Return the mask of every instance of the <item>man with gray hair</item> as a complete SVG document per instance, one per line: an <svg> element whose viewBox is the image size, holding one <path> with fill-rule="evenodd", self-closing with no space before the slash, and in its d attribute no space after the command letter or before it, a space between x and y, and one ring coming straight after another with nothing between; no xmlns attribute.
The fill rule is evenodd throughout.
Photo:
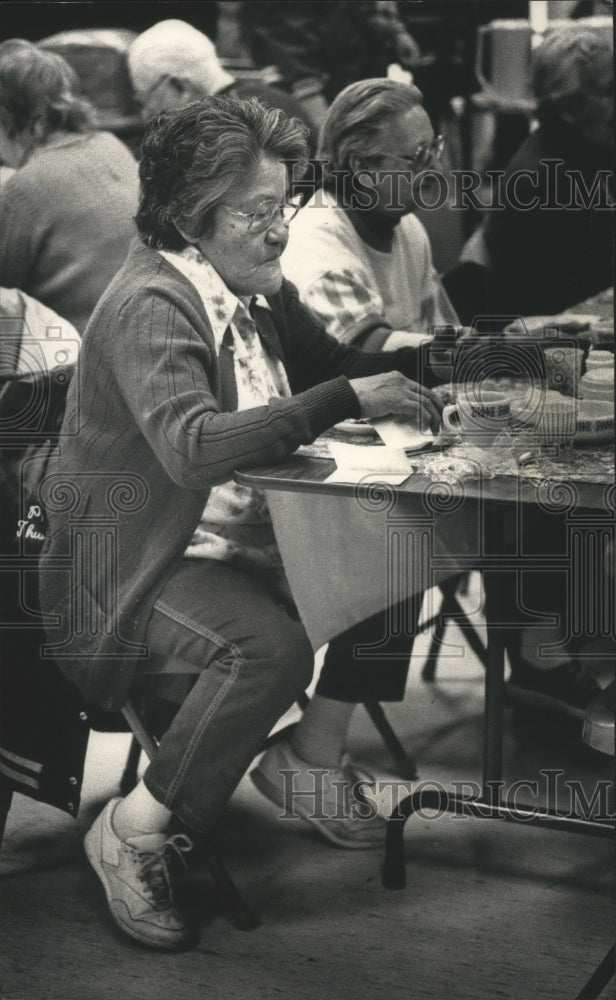
<svg viewBox="0 0 616 1000"><path fill-rule="evenodd" d="M186 22L178 19L169 19L153 25L135 39L128 52L128 69L144 121L161 111L180 108L209 96L233 96L241 98L256 97L268 106L281 109L290 117L299 117L309 126L299 101L280 89L254 78L238 80L225 69L210 38ZM316 144L316 136L311 134L312 150Z"/></svg>

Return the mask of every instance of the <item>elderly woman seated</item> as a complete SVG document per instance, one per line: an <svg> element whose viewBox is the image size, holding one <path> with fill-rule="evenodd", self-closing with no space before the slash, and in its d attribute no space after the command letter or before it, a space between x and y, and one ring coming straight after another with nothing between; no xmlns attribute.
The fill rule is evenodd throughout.
<svg viewBox="0 0 616 1000"><path fill-rule="evenodd" d="M101 293L122 264L135 231L134 223L138 194L137 163L126 147L113 134L93 130L91 107L76 95L76 76L64 59L22 40L10 40L0 44L0 160L16 171L3 181L0 191L0 286L20 288L70 321L81 334Z"/></svg>
<svg viewBox="0 0 616 1000"><path fill-rule="evenodd" d="M140 166L142 190L137 222L140 235L89 323L67 402L63 446L41 491L50 523L40 573L42 610L60 623L47 631L62 670L78 685L87 700L109 709L122 706L132 681L147 672L184 672L192 684L139 785L126 799L110 801L86 836L86 852L106 891L112 916L127 935L163 950L185 946L194 935L173 901L165 853L190 846L169 836L173 816L204 835L216 825L232 793L272 726L310 682L314 654L291 604L264 496L233 484L233 470L283 459L342 419L398 414L438 429L441 406L419 382L433 379L416 348L383 354L362 353L332 340L299 302L296 289L282 278L280 258L295 205L289 202L287 164L306 158L305 126L255 101L214 98L154 118L146 129ZM340 786L345 790L344 818L329 820L368 827L371 821L352 815L352 786L347 772L331 769L324 784L324 811L339 807ZM71 573L59 568L57 556L75 555ZM383 821L372 820L382 838Z"/></svg>
<svg viewBox="0 0 616 1000"><path fill-rule="evenodd" d="M457 327L460 323L434 268L429 236L415 213L417 188L426 167L438 169L443 140L435 135L417 88L382 77L352 83L335 98L327 113L321 133L319 153L323 167L324 189L316 192L292 222L282 264L284 275L297 286L301 301L339 342L370 351L387 351L431 341L435 327ZM400 701L405 693L412 641L421 608L421 594L404 609L396 609L394 616L403 614L408 627L401 630L392 629L389 608L334 638L328 646L315 695L291 737L291 747L282 742L271 748L255 772L255 779L270 780L274 767L295 767L294 754L316 766L330 767L343 754L354 708L359 701Z"/></svg>

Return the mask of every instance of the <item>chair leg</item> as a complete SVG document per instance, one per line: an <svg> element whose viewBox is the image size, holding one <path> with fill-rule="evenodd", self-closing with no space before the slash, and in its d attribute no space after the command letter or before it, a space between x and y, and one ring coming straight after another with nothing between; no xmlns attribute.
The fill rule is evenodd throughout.
<svg viewBox="0 0 616 1000"><path fill-rule="evenodd" d="M422 679L428 683L434 682L437 662L448 621L454 619L463 631L466 640L472 651L485 669L487 668L487 652L474 627L470 622L456 596L468 579L466 575L442 585L440 589L443 595L443 601L424 666L422 670Z"/></svg>
<svg viewBox="0 0 616 1000"><path fill-rule="evenodd" d="M380 703L372 702L364 702L364 706L370 718L381 737L394 762L398 775L405 780L415 780L417 776L416 766L398 739L389 722Z"/></svg>
<svg viewBox="0 0 616 1000"><path fill-rule="evenodd" d="M13 788L5 779L0 776L0 848L3 839L6 823L12 800L13 792Z"/></svg>
<svg viewBox="0 0 616 1000"><path fill-rule="evenodd" d="M142 751L142 746L134 735L133 737L130 746L124 770L120 782L120 792L124 797L137 786L137 778L139 763Z"/></svg>
<svg viewBox="0 0 616 1000"><path fill-rule="evenodd" d="M610 981L616 974L616 944L609 951L577 996L574 1000L596 1000Z"/></svg>
<svg viewBox="0 0 616 1000"><path fill-rule="evenodd" d="M422 671L422 680L427 683L433 683L435 679L436 667L446 628L446 622L444 614L443 614L435 628L432 637L429 649Z"/></svg>
<svg viewBox="0 0 616 1000"><path fill-rule="evenodd" d="M245 900L232 880L225 867L218 856L206 847L205 861L215 886L218 898L222 906L223 911L228 920L237 928L244 931L249 931L257 928L262 924L259 916Z"/></svg>

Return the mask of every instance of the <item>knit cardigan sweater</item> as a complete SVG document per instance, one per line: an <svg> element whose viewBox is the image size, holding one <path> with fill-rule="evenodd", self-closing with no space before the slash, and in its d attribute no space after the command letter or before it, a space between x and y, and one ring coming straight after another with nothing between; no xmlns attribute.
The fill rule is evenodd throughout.
<svg viewBox="0 0 616 1000"><path fill-rule="evenodd" d="M179 563L203 511L211 487L229 479L237 469L280 461L342 419L360 416L358 400L347 379L395 369L420 382L421 354L412 348L392 354L369 355L343 346L329 337L299 301L296 289L288 282L255 314L260 336L284 363L293 394L237 413L232 359L216 353L210 322L195 287L160 255L135 239L125 263L101 299L86 330L76 372L69 389L60 445L41 488L41 500L49 521L40 567L40 601L47 620L48 652L89 701L112 711L124 704L133 671L148 654L144 639L150 614L159 592Z"/></svg>

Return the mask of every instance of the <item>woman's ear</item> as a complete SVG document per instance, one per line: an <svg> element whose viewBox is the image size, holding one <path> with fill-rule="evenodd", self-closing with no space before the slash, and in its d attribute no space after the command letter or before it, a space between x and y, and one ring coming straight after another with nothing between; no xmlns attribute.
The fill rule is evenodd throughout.
<svg viewBox="0 0 616 1000"><path fill-rule="evenodd" d="M352 173L355 174L363 170L367 169L363 161L362 157L358 154L351 154L349 158L349 166Z"/></svg>
<svg viewBox="0 0 616 1000"><path fill-rule="evenodd" d="M45 121L41 118L37 118L32 122L28 128L24 129L24 139L21 141L27 143L29 138L31 140L31 149L43 143L47 134L47 129Z"/></svg>
<svg viewBox="0 0 616 1000"><path fill-rule="evenodd" d="M194 238L186 232L183 229L174 219L173 223L177 231L187 244L194 245Z"/></svg>
<svg viewBox="0 0 616 1000"><path fill-rule="evenodd" d="M198 99L201 95L197 95L190 79L182 77L171 76L166 79L165 84L168 93L173 101L173 106L182 107Z"/></svg>

